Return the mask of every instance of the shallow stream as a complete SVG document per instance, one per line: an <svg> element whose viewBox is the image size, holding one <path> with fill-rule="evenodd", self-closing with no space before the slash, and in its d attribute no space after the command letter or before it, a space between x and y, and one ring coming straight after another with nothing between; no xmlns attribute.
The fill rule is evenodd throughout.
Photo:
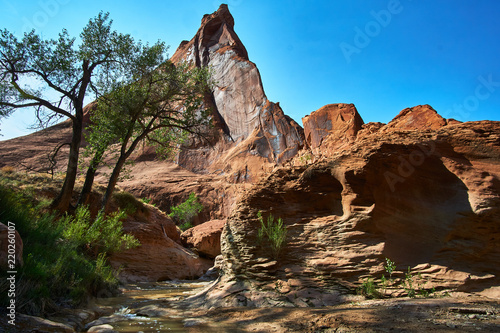
<svg viewBox="0 0 500 333"><path fill-rule="evenodd" d="M189 296L196 294L207 286L210 282L190 281L184 281L174 282L170 281L168 282L146 283L128 284L123 290L122 294L116 297L97 299L97 306L112 308L114 312L112 315L100 318L94 323L86 328L100 324L110 324L116 332L141 332L145 333L160 332L192 332L198 326L208 328L205 320L190 317L192 311L185 309L176 308L171 306L172 302L179 301ZM220 332L226 331L223 328Z"/></svg>

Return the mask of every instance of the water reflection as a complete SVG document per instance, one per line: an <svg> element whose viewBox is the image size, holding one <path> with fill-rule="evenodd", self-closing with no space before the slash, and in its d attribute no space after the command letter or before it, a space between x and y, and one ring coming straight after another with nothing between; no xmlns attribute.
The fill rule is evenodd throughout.
<svg viewBox="0 0 500 333"><path fill-rule="evenodd" d="M117 332L141 332L145 333L158 332L188 332L190 326L197 326L196 318L186 319L190 315L183 310L167 306L170 302L178 301L195 294L207 286L210 282L188 281L182 281L174 282L143 283L130 284L124 287L121 294L115 297L99 299L97 302L99 306L111 308L115 311L112 315L100 318L88 326L89 327L104 324L110 324Z"/></svg>

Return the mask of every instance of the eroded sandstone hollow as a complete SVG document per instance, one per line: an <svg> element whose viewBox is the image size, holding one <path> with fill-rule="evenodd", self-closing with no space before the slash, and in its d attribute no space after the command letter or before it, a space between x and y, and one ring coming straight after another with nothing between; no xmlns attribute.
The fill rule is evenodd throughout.
<svg viewBox="0 0 500 333"><path fill-rule="evenodd" d="M414 275L421 274L428 288L450 288L455 290L480 292L493 297L499 297L500 254L498 243L500 235L500 123L485 121L443 126L435 130L379 130L353 143L351 147L308 166L281 168L258 183L242 199L228 221L222 235L222 250L223 258L221 279L205 296L211 306L223 296L225 304L269 306L277 305L273 286L277 281L286 288L279 304L299 306L312 305L318 306L332 304L342 301L346 291L369 277L380 277L384 272L384 258L390 258L397 262L400 272L410 267ZM257 211L283 218L288 230L286 246L277 260L271 257L269 248L258 244L257 234L260 224L257 218Z"/></svg>
<svg viewBox="0 0 500 333"><path fill-rule="evenodd" d="M195 253L181 246L181 238L171 219L157 211L154 220L128 220L125 229L139 237L144 246L114 257L116 265L128 267L126 280L137 281L196 277L203 274L205 262L198 254L211 259L221 253L215 260L221 276L210 288L190 302L195 305L216 306L250 305L263 306L322 306L340 302L368 277L381 278L385 257L395 261L399 277L408 267L426 280L426 288L460 290L500 298L500 122L484 121L462 123L452 119L443 119L429 104L403 109L390 123L364 123L354 104L340 103L327 105L303 118L303 128L285 114L279 105L268 100L264 92L259 72L234 30L234 20L225 4L214 13L203 17L200 28L191 40L182 42L172 58L173 63L187 62L194 66L211 66L216 84L213 93L207 96L206 102L213 110L214 126L211 145L194 140L182 149L176 161L160 161L147 146L134 157L136 164L130 170L132 178L121 182L119 186L139 197L146 197L166 212L193 192L197 194L205 208L195 219L195 225L209 223L182 235L182 243L199 253ZM0 146L0 166L11 165L22 170L48 171L47 154L70 137L70 124L65 122L37 133L3 142ZM278 257L273 259L269 247L258 242L257 235L260 224L256 216L259 211L266 217L272 214L283 219L287 229L287 244ZM64 161L67 151L62 148L59 155L60 161ZM96 180L105 180L102 169ZM222 227L220 243L217 238ZM55 169L62 170L62 162Z"/></svg>

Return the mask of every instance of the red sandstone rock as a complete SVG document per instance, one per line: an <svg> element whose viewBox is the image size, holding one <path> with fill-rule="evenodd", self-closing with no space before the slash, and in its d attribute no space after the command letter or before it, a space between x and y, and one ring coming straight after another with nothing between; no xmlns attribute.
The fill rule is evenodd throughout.
<svg viewBox="0 0 500 333"><path fill-rule="evenodd" d="M184 246L195 249L200 254L213 259L221 253L220 242L220 237L224 226L227 220L212 220L199 225L184 231L181 235L181 240Z"/></svg>
<svg viewBox="0 0 500 333"><path fill-rule="evenodd" d="M426 104L427 105L420 105L402 110L395 118L384 127L384 131L395 130L393 129L404 130L421 130L438 129L447 125L447 121L436 112L431 106Z"/></svg>
<svg viewBox="0 0 500 333"><path fill-rule="evenodd" d="M353 104L332 104L326 105L302 119L307 145L317 154L320 149L322 153L332 152L353 143L359 130L361 129L364 122Z"/></svg>
<svg viewBox="0 0 500 333"><path fill-rule="evenodd" d="M213 80L217 83L214 90L208 101L214 112L214 118L219 134L213 149L200 145L183 150L179 157L180 165L197 172L225 172L229 181L242 182L256 181L263 173L265 169L287 161L293 157L304 145L302 128L290 118L285 116L279 105L268 101L263 89L260 74L255 64L249 61L247 51L234 31L234 20L226 5L222 5L214 14L204 16L197 34L188 42L182 42L172 58L173 63L185 61L197 66L210 66L213 71Z"/></svg>
<svg viewBox="0 0 500 333"><path fill-rule="evenodd" d="M284 303L295 306L326 305L343 301L343 288L358 287L367 275L378 279L384 272L383 264L386 256L397 263L397 272L392 276L402 280L407 267L411 267L414 274L420 273L426 281L426 288L448 288L476 292L498 298L500 279L500 249L497 245L500 234L500 122L481 121L459 124L426 131L382 131L360 138L348 149L331 159L300 168L281 168L256 185L242 199L224 229L221 241L223 279L204 298L208 306L222 297L228 305L241 305L274 306L273 295L259 290L263 284L277 280L295 284ZM271 257L269 248L257 243L258 211L283 218L288 230L287 243L278 262Z"/></svg>
<svg viewBox="0 0 500 333"><path fill-rule="evenodd" d="M127 282L172 280L173 279L192 279L202 276L213 263L201 258L191 251L183 247L173 240L179 237L176 226L167 215L151 208L144 216L129 217L123 224L124 231L133 235L140 241L141 246L114 254L110 258L110 263L116 269L120 268L120 279Z"/></svg>

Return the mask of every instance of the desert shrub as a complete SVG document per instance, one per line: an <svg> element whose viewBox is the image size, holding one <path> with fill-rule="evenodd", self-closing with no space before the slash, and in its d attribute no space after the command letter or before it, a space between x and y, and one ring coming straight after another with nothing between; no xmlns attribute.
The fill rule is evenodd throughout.
<svg viewBox="0 0 500 333"><path fill-rule="evenodd" d="M77 208L74 216L67 216L62 223L64 225L63 236L65 240L75 248L85 252L89 255L97 258L99 254L105 255L138 246L138 241L132 235L123 233L122 224L121 220L127 216L124 211L118 211L107 216L102 211L98 213L95 219L91 218L89 209L84 206Z"/></svg>
<svg viewBox="0 0 500 333"><path fill-rule="evenodd" d="M62 306L71 306L82 305L91 297L103 291L107 293L116 291L118 284L116 273L107 263L107 251L115 250L121 245L117 241L123 234L119 220L122 214L117 214L108 218L97 218L95 223L88 219L88 212L82 209L73 217L59 219L48 213L43 213L35 197L27 197L26 192L0 186L0 222L5 224L9 221L14 223L23 241L23 254L24 266L17 267L16 282L17 310L22 313L40 315L51 312ZM0 302L2 307L8 303L6 288L7 288L5 270L0 270ZM86 242L92 237L85 234L84 230L95 236L99 228L99 239L104 240L95 242L90 249L86 249ZM96 254L95 249L102 252ZM85 224L81 220L90 222ZM77 223L72 226L71 221Z"/></svg>
<svg viewBox="0 0 500 333"><path fill-rule="evenodd" d="M283 219L279 218L275 221L272 214L269 215L267 220L265 223L260 210L257 215L261 225L258 231L258 235L257 235L259 243L261 243L267 240L271 248L271 253L273 258L276 259L278 258L280 253L286 244L286 239L287 231L286 227L283 223Z"/></svg>
<svg viewBox="0 0 500 333"><path fill-rule="evenodd" d="M377 289L377 285L371 277L368 277L362 284L358 289L358 293L365 296L365 297L372 298L379 298L382 296Z"/></svg>
<svg viewBox="0 0 500 333"><path fill-rule="evenodd" d="M10 174L15 172L15 168L11 166L7 166L9 165L5 166L4 165L1 169L0 167L0 172L6 174Z"/></svg>
<svg viewBox="0 0 500 333"><path fill-rule="evenodd" d="M126 214L132 215L138 212L145 212L147 211L142 201L138 200L134 195L125 191L121 191L119 192L113 193L113 198L115 202L119 207L120 209L124 210Z"/></svg>
<svg viewBox="0 0 500 333"><path fill-rule="evenodd" d="M204 207L198 200L196 195L193 191L189 196L187 200L180 204L176 206L171 207L171 213L168 215L177 223L178 223L181 230L186 230L192 227L192 221L194 217L202 211Z"/></svg>
<svg viewBox="0 0 500 333"><path fill-rule="evenodd" d="M392 283L392 275L396 268L396 266L395 262L389 259L390 258L385 258L386 263L385 263L384 267L385 271L389 274L389 279Z"/></svg>

